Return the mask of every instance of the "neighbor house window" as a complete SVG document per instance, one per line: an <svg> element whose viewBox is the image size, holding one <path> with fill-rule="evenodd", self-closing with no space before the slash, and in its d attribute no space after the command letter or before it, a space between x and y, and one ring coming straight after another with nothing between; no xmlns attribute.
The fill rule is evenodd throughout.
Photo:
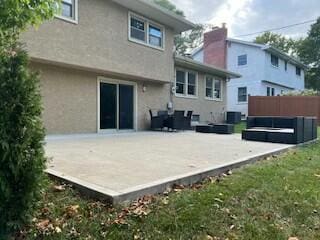
<svg viewBox="0 0 320 240"><path fill-rule="evenodd" d="M270 87L267 87L267 96L275 96L275 89Z"/></svg>
<svg viewBox="0 0 320 240"><path fill-rule="evenodd" d="M247 55L242 55L238 56L238 66L242 66L247 65Z"/></svg>
<svg viewBox="0 0 320 240"><path fill-rule="evenodd" d="M183 70L176 70L176 94L182 96L196 97L197 95L197 75L195 72Z"/></svg>
<svg viewBox="0 0 320 240"><path fill-rule="evenodd" d="M286 61L284 62L285 66L284 64L285 68L285 71L287 71L288 67L287 69L288 65L288 62Z"/></svg>
<svg viewBox="0 0 320 240"><path fill-rule="evenodd" d="M238 102L247 102L247 87L241 87L239 88L238 89Z"/></svg>
<svg viewBox="0 0 320 240"><path fill-rule="evenodd" d="M301 68L297 67L296 68L296 75L301 76Z"/></svg>
<svg viewBox="0 0 320 240"><path fill-rule="evenodd" d="M61 5L61 13L60 17L73 21L76 21L77 19L77 0L62 0Z"/></svg>
<svg viewBox="0 0 320 240"><path fill-rule="evenodd" d="M133 41L137 41L144 44L154 47L159 48L163 48L164 31L163 27L150 21L149 20L131 13L129 15L130 22L129 35L129 39Z"/></svg>
<svg viewBox="0 0 320 240"><path fill-rule="evenodd" d="M206 76L206 81L205 86L206 86L205 90L206 98L209 99L215 100L216 99L220 100L222 96L221 95L221 80L217 80L215 79L211 76Z"/></svg>
<svg viewBox="0 0 320 240"><path fill-rule="evenodd" d="M279 58L276 56L271 54L271 64L276 67L280 66L279 65Z"/></svg>

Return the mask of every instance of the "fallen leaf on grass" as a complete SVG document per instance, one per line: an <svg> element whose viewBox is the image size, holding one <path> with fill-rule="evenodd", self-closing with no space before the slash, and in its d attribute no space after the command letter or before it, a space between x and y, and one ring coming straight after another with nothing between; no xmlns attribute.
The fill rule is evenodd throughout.
<svg viewBox="0 0 320 240"><path fill-rule="evenodd" d="M46 219L44 220L42 220L36 224L37 229L42 231L46 230L46 229L48 226L50 222L50 220Z"/></svg>
<svg viewBox="0 0 320 240"><path fill-rule="evenodd" d="M296 237L289 237L289 239L287 240L300 240Z"/></svg>
<svg viewBox="0 0 320 240"><path fill-rule="evenodd" d="M320 178L320 174L314 174L315 177Z"/></svg>
<svg viewBox="0 0 320 240"><path fill-rule="evenodd" d="M77 215L78 213L79 205L71 205L73 206L69 206L67 207L65 212L67 217L71 218Z"/></svg>
<svg viewBox="0 0 320 240"><path fill-rule="evenodd" d="M55 185L54 187L53 185L53 190L57 192L61 192L66 190L64 185Z"/></svg>

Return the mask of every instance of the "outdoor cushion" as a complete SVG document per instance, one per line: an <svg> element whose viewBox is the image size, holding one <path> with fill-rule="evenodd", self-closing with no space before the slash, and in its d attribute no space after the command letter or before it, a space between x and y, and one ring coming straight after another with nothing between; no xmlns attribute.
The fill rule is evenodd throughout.
<svg viewBox="0 0 320 240"><path fill-rule="evenodd" d="M274 118L273 121L273 127L276 128L294 128L294 118Z"/></svg>

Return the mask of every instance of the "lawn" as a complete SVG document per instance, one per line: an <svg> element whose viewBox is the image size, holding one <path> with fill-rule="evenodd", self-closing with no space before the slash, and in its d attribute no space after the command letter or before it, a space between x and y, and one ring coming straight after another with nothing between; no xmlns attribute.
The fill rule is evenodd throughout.
<svg viewBox="0 0 320 240"><path fill-rule="evenodd" d="M32 223L23 234L26 239L114 239L118 240L139 239L161 240L166 239L210 239L277 240L300 239L320 239L320 142L291 151L278 157L273 157L252 165L244 167L221 177L208 179L201 184L194 185L191 189L178 186L170 193L155 197L147 197L143 200L128 207L121 207L111 208L104 204L82 197L69 186L60 186L59 183L51 182L45 190L37 212Z"/></svg>
<svg viewBox="0 0 320 240"><path fill-rule="evenodd" d="M246 122L242 121L241 123L235 125L235 133L241 133L243 132L241 131L246 129Z"/></svg>

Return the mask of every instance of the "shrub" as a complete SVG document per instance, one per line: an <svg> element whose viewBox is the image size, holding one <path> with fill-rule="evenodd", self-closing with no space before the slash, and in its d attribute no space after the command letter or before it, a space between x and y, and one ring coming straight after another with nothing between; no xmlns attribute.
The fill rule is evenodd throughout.
<svg viewBox="0 0 320 240"><path fill-rule="evenodd" d="M44 150L43 146L44 132L41 120L41 98L38 86L39 82L37 74L33 73L28 70L28 57L26 52L17 44L12 50L0 51L0 235L3 235L9 231L14 230L26 221L32 215L30 215L40 191L45 163Z"/></svg>
<svg viewBox="0 0 320 240"><path fill-rule="evenodd" d="M283 94L281 95L284 96L319 96L319 92L315 90L309 89L304 89L306 90L296 91L290 91Z"/></svg>

